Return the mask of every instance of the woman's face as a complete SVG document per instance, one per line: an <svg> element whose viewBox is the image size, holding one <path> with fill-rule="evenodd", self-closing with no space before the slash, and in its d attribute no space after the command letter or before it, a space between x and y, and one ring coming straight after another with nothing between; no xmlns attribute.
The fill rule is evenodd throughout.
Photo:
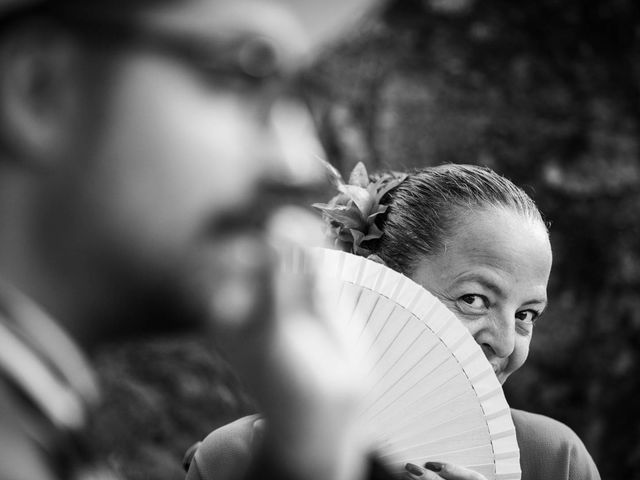
<svg viewBox="0 0 640 480"><path fill-rule="evenodd" d="M492 207L469 214L446 241L443 250L439 253L425 258L418 264L411 277L440 299L463 323L483 350L501 383L512 373L522 366L527 358L535 320L540 316L547 303L546 290L552 262L551 248L545 227L540 222L528 219L513 211Z"/></svg>

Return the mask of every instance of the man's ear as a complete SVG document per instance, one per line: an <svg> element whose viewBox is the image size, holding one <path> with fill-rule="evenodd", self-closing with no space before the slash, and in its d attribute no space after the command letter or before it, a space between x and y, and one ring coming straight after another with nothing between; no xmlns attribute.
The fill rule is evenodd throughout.
<svg viewBox="0 0 640 480"><path fill-rule="evenodd" d="M32 22L9 33L0 45L0 142L16 161L25 162L33 167L48 168L69 145L77 119L79 103L80 71L78 50L69 36L53 26L42 22Z"/></svg>

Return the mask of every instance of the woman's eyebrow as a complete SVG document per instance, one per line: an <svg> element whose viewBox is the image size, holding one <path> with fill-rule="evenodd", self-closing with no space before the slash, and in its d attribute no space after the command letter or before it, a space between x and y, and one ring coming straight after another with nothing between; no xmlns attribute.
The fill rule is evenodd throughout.
<svg viewBox="0 0 640 480"><path fill-rule="evenodd" d="M496 296L504 298L506 296L505 292L506 288L503 288L498 280L493 278L496 275L475 272L463 273L458 277L454 278L456 282L472 281L478 283L493 292ZM522 306L535 305L541 305L543 306L542 310L546 309L548 301L545 293L539 297L528 300Z"/></svg>
<svg viewBox="0 0 640 480"><path fill-rule="evenodd" d="M548 305L547 298L545 297L539 297L541 298L536 298L528 301L523 304L523 306L537 305L541 305L542 309L540 313L545 310Z"/></svg>
<svg viewBox="0 0 640 480"><path fill-rule="evenodd" d="M492 279L490 275L474 272L465 273L455 278L455 282L471 281L476 282L480 284L484 287L490 290L497 295L503 297L505 297L504 290L497 280Z"/></svg>

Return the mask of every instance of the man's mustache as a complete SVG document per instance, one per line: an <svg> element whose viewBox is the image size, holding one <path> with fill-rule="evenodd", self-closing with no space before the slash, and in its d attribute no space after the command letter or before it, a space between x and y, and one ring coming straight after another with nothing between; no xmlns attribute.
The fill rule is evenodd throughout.
<svg viewBox="0 0 640 480"><path fill-rule="evenodd" d="M254 230L258 232L263 230L273 212L286 205L293 205L303 207L310 206L316 199L326 197L329 186L321 182L301 185L275 180L268 180L260 183L255 190L254 194L246 201L216 215L207 225L205 229L205 235L217 235L232 234L233 232Z"/></svg>

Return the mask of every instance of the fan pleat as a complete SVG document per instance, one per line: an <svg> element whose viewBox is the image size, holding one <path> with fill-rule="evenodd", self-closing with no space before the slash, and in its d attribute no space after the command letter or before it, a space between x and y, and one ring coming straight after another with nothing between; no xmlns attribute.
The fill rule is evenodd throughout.
<svg viewBox="0 0 640 480"><path fill-rule="evenodd" d="M429 412L422 412L414 417L408 422L403 422L395 428L389 428L388 434L393 434L394 441L398 443L412 443L418 441L425 441L424 433L409 427L418 425L426 429L435 436L440 434L444 435L451 430L458 430L482 428L484 433L484 441L486 441L489 435L485 424L478 418L481 411L479 405L472 409L468 408L469 398L462 396L457 399L458 403L458 411L452 412L448 410L448 405L444 405L440 408ZM460 400L464 400L465 404L460 411ZM438 436L436 441L440 441L442 438Z"/></svg>
<svg viewBox="0 0 640 480"><path fill-rule="evenodd" d="M466 408L471 408L468 403L474 399L473 394L466 389L466 385L457 379L460 377L455 377L439 387L433 390L433 395L423 395L412 401L407 405L403 409L405 413L403 417L394 419L391 414L394 410L388 410L385 415L375 420L390 430L395 430L403 428L407 428L417 424L436 424L443 419L438 417L438 413L447 419L449 415L455 415L460 413L457 403L461 398L463 402L467 402ZM476 401L472 406L480 408Z"/></svg>
<svg viewBox="0 0 640 480"><path fill-rule="evenodd" d="M412 398L412 403L406 407L414 406L419 403L424 405L428 401L439 402L447 400L449 390L454 388L453 383L459 382L466 387L464 380L456 376L456 371L448 365L452 365L452 359L440 356L436 360L434 354L440 352L440 345L436 345L433 350L423 357L419 363L399 379L385 379L384 386L391 383L381 395L375 397L375 390L370 397L370 406L373 407L381 403L385 406L390 405L397 409L403 403L402 397L407 396ZM436 399L430 392L439 392L440 396ZM373 410L376 414L380 413L381 409Z"/></svg>
<svg viewBox="0 0 640 480"><path fill-rule="evenodd" d="M362 289L357 286L350 283L343 283L337 305L338 311L347 316L350 322L354 315L354 311L358 302Z"/></svg>
<svg viewBox="0 0 640 480"><path fill-rule="evenodd" d="M398 457L402 455L408 458L420 458L420 464L430 460L442 461L466 465L473 463L481 463L492 456L491 444L487 442L486 432L484 428L481 427L473 429L461 431L453 435L444 436L433 441L427 441L402 446L402 448L392 449L392 447L386 447L386 453L382 454L384 459L385 455ZM459 448L464 444L466 448ZM478 456L472 456L473 453Z"/></svg>

